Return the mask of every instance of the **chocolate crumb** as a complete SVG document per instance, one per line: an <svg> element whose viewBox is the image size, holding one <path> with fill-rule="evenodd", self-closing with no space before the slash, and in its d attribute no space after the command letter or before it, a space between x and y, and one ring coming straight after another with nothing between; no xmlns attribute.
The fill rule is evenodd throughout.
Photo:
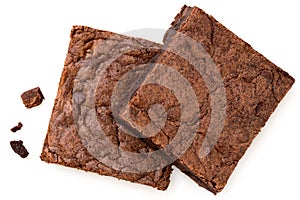
<svg viewBox="0 0 300 200"><path fill-rule="evenodd" d="M11 127L11 131L15 133L16 132L22 128L23 126L24 125L20 122L19 121L18 125L12 128Z"/></svg>
<svg viewBox="0 0 300 200"><path fill-rule="evenodd" d="M24 147L23 143L24 142L20 140L18 141L11 141L10 143L11 147L15 153L19 155L20 157L25 158L29 155L29 154L26 148Z"/></svg>
<svg viewBox="0 0 300 200"><path fill-rule="evenodd" d="M41 104L44 99L44 97L39 87L37 87L23 93L21 96L23 103L24 104L26 108L30 108L35 107Z"/></svg>

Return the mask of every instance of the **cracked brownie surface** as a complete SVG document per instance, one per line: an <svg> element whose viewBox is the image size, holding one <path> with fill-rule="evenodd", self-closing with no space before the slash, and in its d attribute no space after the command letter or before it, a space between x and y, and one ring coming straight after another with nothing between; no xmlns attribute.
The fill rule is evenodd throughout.
<svg viewBox="0 0 300 200"><path fill-rule="evenodd" d="M184 6L173 22L171 28L165 35L164 42L167 46L165 51L160 54L156 60L156 64L146 78L140 89L135 93L130 102L127 115L123 114L123 118L130 122L136 129L141 130L154 118L149 117L149 109L154 104L162 104L167 114L166 125L156 135L148 137L147 141L150 145L160 148L165 147L177 133L180 123L186 123L180 116L181 109L175 96L170 95L173 91L159 85L147 84L157 73L156 80L161 81L167 79L170 74L158 72L163 65L176 70L190 83L196 95L199 106L199 125L191 145L178 159L174 164L199 184L214 193L218 193L222 190L237 164L279 103L294 83L294 79L287 73L275 65L213 18L197 7L190 7ZM187 36L201 45L211 57L220 74L225 94L226 102L220 102L220 110L224 109L226 113L222 130L218 136L217 141L207 155L203 157L199 156L199 150L202 146L205 137L210 138L207 134L212 116L212 95L221 92L220 88L208 89L207 83L191 63L185 59L169 51L168 48L191 52L191 59L204 63L202 70L212 81L216 77L205 64L208 60L197 53L192 46L188 46L177 41L179 33ZM211 124L212 129L221 124ZM181 86L177 81L172 84Z"/></svg>
<svg viewBox="0 0 300 200"><path fill-rule="evenodd" d="M84 138L80 137L75 121L74 114L73 100L74 96L78 91L85 92L79 88L74 88L75 81L81 76L87 79L95 76L95 70L104 63L111 59L110 55L122 48L129 49L127 53L115 59L105 71L95 93L95 104L93 108L97 114L97 120L104 132L111 142L122 150L137 153L143 151L143 152L154 151L148 145L137 138L133 136L128 135L120 130L113 118L110 106L110 99L112 90L115 83L125 72L150 61L152 57L159 53L160 45L145 40L128 37L105 31L96 30L88 27L80 26L74 26L71 32L71 39L64 67L60 81L58 91L43 148L41 155L41 159L49 163L54 163L62 165L113 177L151 186L163 191L168 187L170 180L171 166L167 166L150 172L143 172L137 173L123 172L105 164L95 157L91 151L83 142L84 141L90 144L96 143L92 135L88 135ZM80 96L75 97L76 102L80 97ZM91 141L85 141L88 136ZM101 151L106 149L97 149ZM86 66L91 67L85 69Z"/></svg>

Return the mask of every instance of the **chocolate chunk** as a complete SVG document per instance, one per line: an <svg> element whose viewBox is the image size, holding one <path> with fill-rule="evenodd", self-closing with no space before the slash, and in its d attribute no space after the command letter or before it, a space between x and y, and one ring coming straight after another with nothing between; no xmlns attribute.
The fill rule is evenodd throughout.
<svg viewBox="0 0 300 200"><path fill-rule="evenodd" d="M157 147L164 148L178 135L186 138L186 140L174 140L179 144L172 149L172 153L179 159L174 163L177 167L200 185L217 194L222 190L237 164L279 103L294 83L294 79L287 73L278 67L252 48L249 44L242 40L212 17L199 8L184 6L173 22L171 28L166 34L164 40L167 49L157 57L155 66L150 71L143 83L131 100L127 109L123 112L122 117L133 127L146 136L144 127L157 118L152 113L152 120L149 111L153 105L161 104L167 113L165 126L155 134L145 139L149 145ZM192 138L191 143L186 148L182 148L181 143L188 140ZM194 134L186 136L188 131L181 131L185 127Z"/></svg>
<svg viewBox="0 0 300 200"><path fill-rule="evenodd" d="M156 188L160 190L164 190L168 187L170 180L170 175L172 170L171 166L166 166L154 169L151 163L144 162L140 159L140 163L133 163L121 154L138 154L155 150L139 139L126 133L116 122L111 109L111 101L113 90L119 79L129 71L138 69L148 62L156 55L160 52L160 45L145 40L128 37L105 31L97 30L88 27L80 26L74 26L71 35L71 39L67 56L58 89L58 91L43 148L41 158L44 161L97 173L101 175L111 176L137 183L148 185ZM155 170L145 171L135 166L142 165L147 168ZM89 125L94 126L99 125L94 131L89 132L93 127L85 127ZM133 82L136 80L136 76L132 76L128 81ZM94 101L88 98L89 93L93 97L95 97ZM95 118L87 116L91 113L95 113ZM85 106L90 101L91 105ZM106 145L113 145L106 148ZM104 142L104 146L99 146Z"/></svg>
<svg viewBox="0 0 300 200"><path fill-rule="evenodd" d="M19 155L20 157L25 158L29 155L29 154L26 148L24 147L23 143L24 142L20 140L18 141L11 141L10 143L11 147L15 153Z"/></svg>
<svg viewBox="0 0 300 200"><path fill-rule="evenodd" d="M32 89L25 92L21 95L22 101L26 108L30 108L35 107L41 104L44 99L44 97L39 87Z"/></svg>
<svg viewBox="0 0 300 200"><path fill-rule="evenodd" d="M19 121L18 125L12 128L11 129L12 132L16 132L22 128L23 126L24 125L20 122Z"/></svg>

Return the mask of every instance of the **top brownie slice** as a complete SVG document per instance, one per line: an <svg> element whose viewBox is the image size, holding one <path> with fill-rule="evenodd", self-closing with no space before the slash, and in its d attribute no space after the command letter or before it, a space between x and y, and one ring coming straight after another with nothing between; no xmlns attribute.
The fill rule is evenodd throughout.
<svg viewBox="0 0 300 200"><path fill-rule="evenodd" d="M275 65L259 53L212 17L197 7L190 7L184 6L173 22L171 28L167 31L164 40L166 46L164 51L156 58L156 63L132 98L128 106L121 114L125 120L147 137L147 142L154 147L165 148L179 134L182 139L189 140L188 135L180 127L185 126L195 131L194 135L189 135L193 138L188 148L182 148L182 141L177 141L178 145L173 146L170 153L179 157L174 164L199 184L214 193L218 193L225 187L226 183L238 162L284 96L294 83L294 79L287 73ZM160 103L163 107L155 111L153 107ZM186 107L190 107L190 114L185 112ZM160 121L164 122L164 126L158 123ZM149 129L149 124L155 128ZM190 84L184 83L183 78ZM153 130L158 131L154 135ZM166 114L160 110L164 109Z"/></svg>
<svg viewBox="0 0 300 200"><path fill-rule="evenodd" d="M97 173L103 175L111 176L137 183L148 185L156 188L160 190L164 190L168 187L170 175L172 170L170 166L147 171L139 171L139 169L134 169L134 164L121 158L122 151L136 153L153 151L153 149L137 138L126 134L117 124L114 119L111 109L111 96L115 85L121 77L129 71L134 69L140 65L148 63L152 58L160 52L160 45L146 40L123 36L111 32L96 30L88 27L80 26L74 26L71 32L71 39L68 52L60 81L58 90L42 152L41 159L45 161ZM101 125L98 131L90 132L84 130L86 124L92 124L93 123ZM91 100L87 96L89 92L96 97L89 108L82 106ZM113 147L109 148L100 145L100 137L108 140L105 142ZM95 112L96 121L93 121L86 112ZM90 83L96 79L95 86ZM116 150L112 152L107 152L112 149ZM132 77L127 81L133 81Z"/></svg>

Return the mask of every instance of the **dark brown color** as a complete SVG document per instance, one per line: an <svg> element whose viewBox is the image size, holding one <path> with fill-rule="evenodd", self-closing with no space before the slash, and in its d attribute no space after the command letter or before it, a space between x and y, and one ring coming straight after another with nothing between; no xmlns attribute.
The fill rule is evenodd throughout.
<svg viewBox="0 0 300 200"><path fill-rule="evenodd" d="M16 132L22 128L23 126L24 125L20 122L19 121L18 125L12 128L11 127L11 131L15 133Z"/></svg>
<svg viewBox="0 0 300 200"><path fill-rule="evenodd" d="M24 147L23 143L24 142L20 140L18 141L11 141L10 143L11 147L15 153L19 155L20 157L25 158L29 155L29 154L26 148Z"/></svg>
<svg viewBox="0 0 300 200"><path fill-rule="evenodd" d="M44 97L39 87L37 87L23 93L21 96L23 103L24 104L26 108L30 108L35 107L40 105L44 99Z"/></svg>
<svg viewBox="0 0 300 200"><path fill-rule="evenodd" d="M71 35L71 39L67 56L59 85L58 91L48 129L41 157L43 161L49 162L97 173L102 175L111 176L137 183L148 185L156 188L160 190L165 190L168 186L170 181L169 178L172 170L170 166L150 172L132 173L119 171L107 166L91 155L87 149L83 144L78 134L78 130L74 121L74 114L72 106L72 102L74 86L75 76L82 76L88 79L95 76L97 67L104 65L108 62L110 57L122 48L130 48L132 50L122 55L113 62L105 71L103 76L100 80L96 100L95 110L97 111L98 122L113 144L117 145L120 149L131 152L148 151L154 150L149 147L145 143L134 137L125 134L116 124L113 118L110 106L110 98L113 87L117 80L127 71L141 64L145 64L154 56L159 52L160 45L145 40L128 37L105 31L96 30L88 27L80 26L74 26ZM79 72L87 65L92 67L80 75ZM143 49L134 48L141 45ZM87 143L93 143L92 139Z"/></svg>
<svg viewBox="0 0 300 200"><path fill-rule="evenodd" d="M174 164L201 186L216 194L223 189L237 164L279 103L294 83L294 79L287 73L275 65L209 15L197 7L192 8L184 6L172 24L172 29L184 34L202 45L209 54L220 72L226 93L227 105L221 109L226 109L226 116L224 126L216 144L206 157L201 158L197 155L207 132L210 119L212 114L210 105L211 97L205 81L192 65L182 58L168 51L169 47L185 51L191 51L191 55L197 57L202 55L193 55L194 51L192 47L187 48L181 44L176 43L178 34L170 31L165 35L165 41L167 48L156 60L157 63L172 67L188 80L194 90L199 104L200 114L199 113L200 123L192 145ZM168 113L166 125L163 130L148 139L148 143L155 147L163 147L170 142L178 130L180 122L180 108L177 100L170 90L159 85L148 84L141 87L130 101L130 114L132 127L147 125L150 120L147 110L154 104L159 103L163 105ZM161 67L156 64L144 82ZM206 66L203 70L214 80L214 74L210 74L210 69ZM160 74L160 80L168 79L168 74ZM197 60L205 63L209 62L206 58ZM220 88L215 88L214 93L220 92Z"/></svg>

